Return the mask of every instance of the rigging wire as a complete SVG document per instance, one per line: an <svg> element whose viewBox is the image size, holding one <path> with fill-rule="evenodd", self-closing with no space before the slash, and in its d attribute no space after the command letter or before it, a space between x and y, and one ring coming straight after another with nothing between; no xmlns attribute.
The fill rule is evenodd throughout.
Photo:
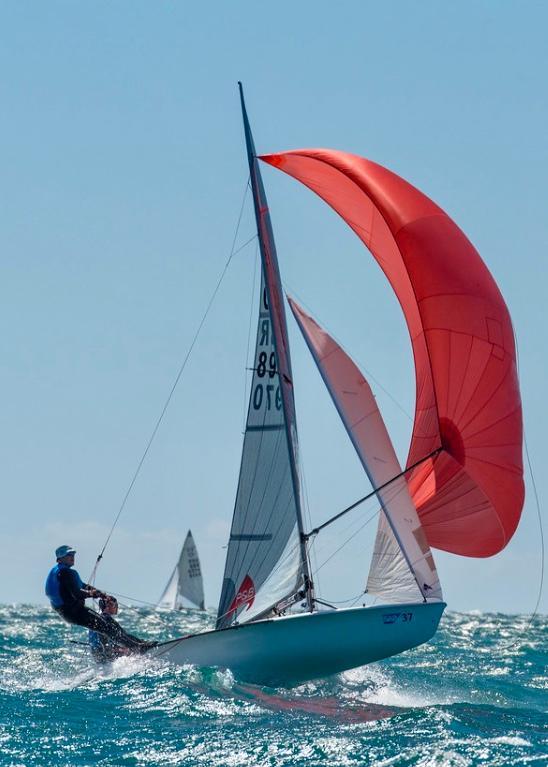
<svg viewBox="0 0 548 767"><path fill-rule="evenodd" d="M334 605L340 604L341 605L347 604L352 602L353 604L357 601L364 595L367 593L366 590L362 590L356 595L347 599L343 600L334 600L327 598L322 597L326 603Z"/></svg>
<svg viewBox="0 0 548 767"><path fill-rule="evenodd" d="M317 568L316 572L323 568L326 564L360 532L372 521L377 517L380 512L380 509L378 509L354 532Z"/></svg>
<svg viewBox="0 0 548 767"><path fill-rule="evenodd" d="M315 548L316 558L316 567L320 555L323 555L329 551L331 551L332 544L333 543L326 539L321 544L321 539L317 539L317 536L313 536L313 540ZM362 517L359 516L354 518L351 522L343 527L338 534L339 538L347 534L352 530L355 529L356 535L358 531L358 527L362 522ZM379 505L373 501L364 508L364 513L370 513L373 507Z"/></svg>
<svg viewBox="0 0 548 767"><path fill-rule="evenodd" d="M305 463L302 450L302 445L299 445L300 463L301 471L300 471L303 494L304 507L307 521L310 529L312 526L312 518L309 499L308 488L304 466ZM317 569L318 560L315 539L308 542L308 552L312 567ZM319 593L321 589L319 578L316 578L313 589Z"/></svg>
<svg viewBox="0 0 548 767"><path fill-rule="evenodd" d="M545 566L545 551L544 534L542 521L541 506L531 461L524 426L523 433L523 439L526 459L534 495L539 527L541 550L541 561L539 585L535 607L522 633L526 632L531 626L538 612L543 590ZM519 347L515 329L512 324L516 354L518 377L520 364L519 359ZM508 644L497 647L496 650L506 650L518 644L517 640Z"/></svg>
<svg viewBox="0 0 548 767"><path fill-rule="evenodd" d="M129 600L130 602L126 603L122 603L124 606L129 607L134 606L130 603L136 602L148 606L155 608L157 607L157 604L149 601L126 595L115 592L110 592L109 590L109 594L117 598Z"/></svg>
<svg viewBox="0 0 548 767"><path fill-rule="evenodd" d="M238 235L246 198L249 187L249 177L247 180L229 256L222 270L216 285L211 295L194 336L181 365L159 416L157 420L125 494L104 544L96 560L92 573L88 582L93 584L98 567L133 488L166 412L195 345L233 257L257 237L256 233L235 251L236 240Z"/></svg>
<svg viewBox="0 0 548 767"><path fill-rule="evenodd" d="M524 439L525 451L529 470L535 499L539 525L541 548L541 572L537 599L531 620L537 613L542 595L544 581L545 563L545 549L541 510L540 502L535 479L530 458L527 441L524 434Z"/></svg>
<svg viewBox="0 0 548 767"><path fill-rule="evenodd" d="M532 465L528 448L527 440L524 432L524 441L525 453L535 500L535 504L537 512L539 526L541 549L541 568L538 592L535 606L533 611L521 633L525 634L531 626L538 612L543 590L545 566L545 553L544 534L542 522L541 507L534 474L532 469ZM507 650L519 644L519 639L507 644L500 645L495 648L495 651Z"/></svg>
<svg viewBox="0 0 548 767"><path fill-rule="evenodd" d="M244 381L244 395L243 418L243 424L242 433L245 433L246 425L246 418L249 404L247 388L248 384L248 372L250 365L250 349L253 317L254 313L256 282L259 247L259 243L257 238L254 260L254 269L252 285L249 322L247 342L247 346L245 362Z"/></svg>
<svg viewBox="0 0 548 767"><path fill-rule="evenodd" d="M355 526L362 524L362 517L356 517L348 524L341 529L338 536L342 536L346 534L355 527L357 529L350 536L349 541L363 529ZM391 488L387 490L387 501L392 502L403 490L403 488ZM373 507L378 507L379 503L375 495L368 499L370 501L363 510L364 514L369 513ZM326 542L322 545L316 544L317 554L323 553L330 548L330 544ZM382 510L377 508L377 514ZM316 540L316 536L314 536L314 540Z"/></svg>
<svg viewBox="0 0 548 767"><path fill-rule="evenodd" d="M351 511L364 502L375 496L382 490L388 487L394 482L403 476L428 460L438 455L444 449L439 447L427 455L410 465L391 478L372 490L372 491L324 522L313 529L308 535L318 534L321 530L330 525L346 514Z"/></svg>

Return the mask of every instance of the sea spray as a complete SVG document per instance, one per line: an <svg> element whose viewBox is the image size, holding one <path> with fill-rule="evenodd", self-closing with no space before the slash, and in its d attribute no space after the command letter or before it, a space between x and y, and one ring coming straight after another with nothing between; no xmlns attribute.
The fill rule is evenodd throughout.
<svg viewBox="0 0 548 767"><path fill-rule="evenodd" d="M201 765L208 766L245 765L327 765L408 765L458 767L481 765L544 765L548 756L544 747L546 732L546 646L548 619L538 615L529 626L528 616L446 613L433 641L388 660L289 690L263 688L241 683L227 669L179 667L144 658L122 658L102 668L93 664L85 647L70 641L86 641L85 630L64 624L50 609L30 606L0 607L1 656L0 669L0 765L74 767L93 765ZM164 639L211 627L214 615L195 611L160 613L147 609L124 608L119 620L132 632L151 639Z"/></svg>

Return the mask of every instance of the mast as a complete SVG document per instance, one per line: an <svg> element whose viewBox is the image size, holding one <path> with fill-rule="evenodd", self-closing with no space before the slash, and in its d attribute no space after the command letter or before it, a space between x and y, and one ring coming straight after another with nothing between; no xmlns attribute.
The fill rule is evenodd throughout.
<svg viewBox="0 0 548 767"><path fill-rule="evenodd" d="M309 610L313 612L313 590L303 525L300 491L299 473L297 465L297 433L289 343L279 268L273 233L268 206L245 104L242 83L238 81L251 184L263 274L268 304L271 313L273 341L278 369L286 438L289 455L300 541L301 560L304 575L306 598Z"/></svg>

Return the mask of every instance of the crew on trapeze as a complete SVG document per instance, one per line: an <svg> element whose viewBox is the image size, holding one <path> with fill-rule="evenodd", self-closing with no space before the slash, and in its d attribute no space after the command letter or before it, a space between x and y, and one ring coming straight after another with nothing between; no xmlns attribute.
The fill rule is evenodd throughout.
<svg viewBox="0 0 548 767"><path fill-rule="evenodd" d="M142 640L125 632L118 622L112 616L112 612L105 614L100 614L86 607L85 600L89 598L98 598L106 602L113 599L116 604L115 615L117 611L117 603L115 599L89 584L83 583L77 571L73 567L76 550L69 546L64 545L57 548L55 552L57 563L50 571L46 579L45 590L53 608L66 622L85 627L96 633L113 645L124 648L133 653L142 653L158 644Z"/></svg>
<svg viewBox="0 0 548 767"><path fill-rule="evenodd" d="M99 663L104 663L112 661L122 656L126 656L135 652L141 652L156 644L148 642L126 632L124 637L133 641L137 649L122 645L114 641L108 635L90 629L88 637L89 646L93 659ZM118 603L115 597L106 595L99 599L99 607L102 619L112 626L117 627L117 631L120 627L114 617L118 612Z"/></svg>

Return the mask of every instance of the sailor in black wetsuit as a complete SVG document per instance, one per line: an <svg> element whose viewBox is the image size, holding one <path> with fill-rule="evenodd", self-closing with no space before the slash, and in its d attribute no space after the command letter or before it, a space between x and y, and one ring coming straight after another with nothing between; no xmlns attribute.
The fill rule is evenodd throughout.
<svg viewBox="0 0 548 767"><path fill-rule="evenodd" d="M112 618L108 620L103 616L85 606L85 600L89 598L107 598L106 594L90 585L83 583L77 571L73 569L75 550L69 546L64 545L57 548L55 553L57 562L48 575L45 586L45 590L53 608L69 623L80 625L106 636L118 645L122 645L133 652L142 652L157 644L153 642L144 642L126 633L118 623Z"/></svg>
<svg viewBox="0 0 548 767"><path fill-rule="evenodd" d="M135 644L135 648L130 648L116 643L108 636L103 633L90 630L88 639L92 657L99 663L109 662L133 652L142 652L150 647L151 643L147 642L125 632L125 637L131 639ZM118 611L118 602L113 596L106 596L99 599L99 607L101 612L101 616L106 622L112 626L119 626L113 616L117 615Z"/></svg>

